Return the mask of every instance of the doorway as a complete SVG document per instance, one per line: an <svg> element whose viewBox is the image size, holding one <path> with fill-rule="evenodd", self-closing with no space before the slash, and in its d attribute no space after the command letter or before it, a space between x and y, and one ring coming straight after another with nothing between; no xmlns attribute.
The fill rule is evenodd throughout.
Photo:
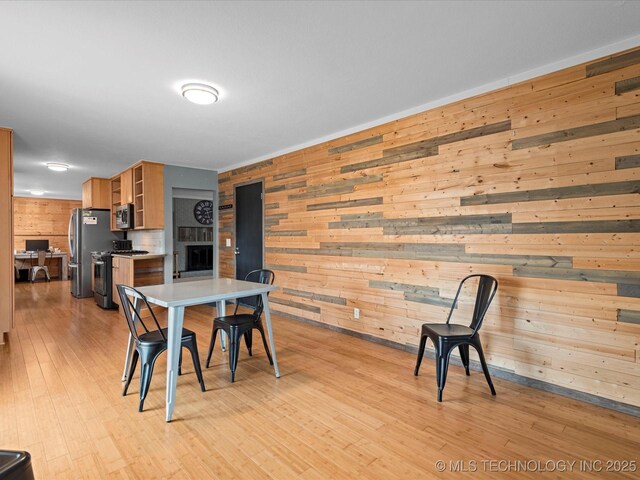
<svg viewBox="0 0 640 480"><path fill-rule="evenodd" d="M263 268L264 252L263 209L263 180L254 183L235 186L234 192L235 198L235 228L236 232L235 265L236 279L243 280L250 271Z"/></svg>

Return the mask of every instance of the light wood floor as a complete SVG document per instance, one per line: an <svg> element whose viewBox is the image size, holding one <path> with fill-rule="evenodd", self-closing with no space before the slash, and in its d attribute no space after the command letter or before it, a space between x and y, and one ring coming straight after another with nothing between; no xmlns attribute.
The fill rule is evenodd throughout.
<svg viewBox="0 0 640 480"><path fill-rule="evenodd" d="M251 358L242 350L235 384L229 384L227 356L216 350L212 367L204 372L207 392L200 393L191 364L185 355L184 373L179 382L173 423L164 423L165 355L157 367L143 413L137 413L137 375L127 397L122 397L120 379L127 336L125 321L116 313L100 310L91 299L77 300L70 297L68 281L17 285L17 322L8 344L0 347L0 449L25 449L32 453L36 478L205 478L411 479L440 477L434 462L456 460L637 460L640 449L640 419L496 379L497 398L491 396L481 372L465 377L461 368L451 366L442 404L437 403L433 363L426 358L419 377L413 377L414 355L323 329L275 317L274 322L282 378L276 380L260 344ZM212 308L202 307L188 311L184 324L197 332L202 361L206 355ZM478 463L475 477L499 478ZM602 473L575 473L574 478L601 478ZM535 473L519 473L518 477L535 478ZM460 473L447 473L445 477L458 478Z"/></svg>

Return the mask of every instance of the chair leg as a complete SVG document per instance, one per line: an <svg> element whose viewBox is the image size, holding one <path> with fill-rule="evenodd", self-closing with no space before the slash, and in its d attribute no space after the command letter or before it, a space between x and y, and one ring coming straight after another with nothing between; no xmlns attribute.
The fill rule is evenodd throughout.
<svg viewBox="0 0 640 480"><path fill-rule="evenodd" d="M258 329L261 335L263 343L264 348L269 360L270 365L273 365L273 362L271 354L267 343L265 334L264 329L262 323L258 323L256 327L254 328Z"/></svg>
<svg viewBox="0 0 640 480"><path fill-rule="evenodd" d="M201 391L204 392L206 391L203 378L197 347L197 343L195 337L191 343L190 341L187 347L190 350L197 378L201 387Z"/></svg>
<svg viewBox="0 0 640 480"><path fill-rule="evenodd" d="M239 338L235 335L231 334L229 337L229 355L230 375L230 379L231 383L234 383L236 369L238 360L239 348Z"/></svg>
<svg viewBox="0 0 640 480"><path fill-rule="evenodd" d="M244 335L245 343L247 347L249 355L250 356L252 356L252 331L251 329L244 333Z"/></svg>
<svg viewBox="0 0 640 480"><path fill-rule="evenodd" d="M138 362L139 354L137 350L138 349L134 349L126 382L123 389L122 396L126 396L129 387Z"/></svg>
<svg viewBox="0 0 640 480"><path fill-rule="evenodd" d="M469 345L467 344L463 344L459 346L459 351L461 359L462 362L465 369L466 375L468 376L470 375L469 364Z"/></svg>
<svg viewBox="0 0 640 480"><path fill-rule="evenodd" d="M438 353L437 360L437 376L438 392L437 401L442 403L442 393L445 387L448 367L450 350L448 349L441 348Z"/></svg>
<svg viewBox="0 0 640 480"><path fill-rule="evenodd" d="M209 368L210 364L210 361L216 340L217 330L215 327L212 327L212 331L208 353L206 361L206 368Z"/></svg>
<svg viewBox="0 0 640 480"><path fill-rule="evenodd" d="M143 405L149 390L151 380L156 357L152 358L148 358L150 355L148 353L142 355L141 380L140 395L139 412L143 412Z"/></svg>
<svg viewBox="0 0 640 480"><path fill-rule="evenodd" d="M414 371L414 375L417 376L419 371L420 366L422 361L425 349L426 343L428 337L426 335L422 335L420 341L416 365Z"/></svg>
<svg viewBox="0 0 640 480"><path fill-rule="evenodd" d="M496 391L492 382L488 368L486 363L481 344L480 339L476 338L475 342L473 345L477 351L479 356L485 377L490 388L492 395L496 395Z"/></svg>
<svg viewBox="0 0 640 480"><path fill-rule="evenodd" d="M179 360L178 371L178 375L181 376L182 374L182 361L183 353L182 351L183 349L181 345L180 349Z"/></svg>

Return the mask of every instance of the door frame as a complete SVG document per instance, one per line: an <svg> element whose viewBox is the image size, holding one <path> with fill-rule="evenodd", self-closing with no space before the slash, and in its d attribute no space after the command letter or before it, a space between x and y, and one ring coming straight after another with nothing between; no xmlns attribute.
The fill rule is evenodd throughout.
<svg viewBox="0 0 640 480"><path fill-rule="evenodd" d="M233 264L234 268L234 277L237 277L237 265L235 251L237 243L237 227L236 229L238 212L236 206L237 206L236 199L236 188L259 183L261 184L261 206L262 228L261 234L262 256L262 264L261 268L265 268L266 261L265 250L265 207L264 209L265 201L265 180L263 176L259 178L253 179L238 183L233 184L233 200L234 210L233 233L233 244L234 260Z"/></svg>

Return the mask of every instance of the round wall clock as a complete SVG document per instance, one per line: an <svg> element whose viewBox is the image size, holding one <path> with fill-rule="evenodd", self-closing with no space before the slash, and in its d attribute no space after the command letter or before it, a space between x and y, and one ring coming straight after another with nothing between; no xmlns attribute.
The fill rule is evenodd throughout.
<svg viewBox="0 0 640 480"><path fill-rule="evenodd" d="M195 218L200 224L207 225L211 225L213 222L213 202L208 200L201 200L195 205L194 210L194 214Z"/></svg>

